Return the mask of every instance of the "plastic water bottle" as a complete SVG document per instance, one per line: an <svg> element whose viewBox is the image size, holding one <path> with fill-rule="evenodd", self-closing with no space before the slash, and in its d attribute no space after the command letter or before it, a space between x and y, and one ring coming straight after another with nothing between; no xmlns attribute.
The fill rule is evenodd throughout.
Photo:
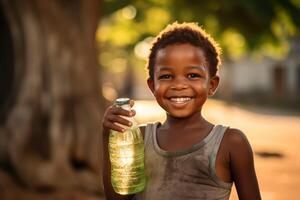
<svg viewBox="0 0 300 200"><path fill-rule="evenodd" d="M140 130L136 122L131 116L125 119L127 119L132 122L133 126L129 127L122 126L126 129L124 133L111 130L109 137L109 151L111 166L111 182L114 189L116 193L125 195L126 194L132 194L137 193L143 190L145 186L146 181L144 163L144 144L142 135ZM130 98L120 98L116 100L115 104L122 107L123 109L130 110Z"/></svg>

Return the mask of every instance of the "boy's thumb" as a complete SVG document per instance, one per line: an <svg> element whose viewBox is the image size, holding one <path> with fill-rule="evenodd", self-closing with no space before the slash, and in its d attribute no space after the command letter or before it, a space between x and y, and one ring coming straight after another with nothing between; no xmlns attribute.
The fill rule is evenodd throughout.
<svg viewBox="0 0 300 200"><path fill-rule="evenodd" d="M133 107L134 105L134 100L130 100L130 106Z"/></svg>

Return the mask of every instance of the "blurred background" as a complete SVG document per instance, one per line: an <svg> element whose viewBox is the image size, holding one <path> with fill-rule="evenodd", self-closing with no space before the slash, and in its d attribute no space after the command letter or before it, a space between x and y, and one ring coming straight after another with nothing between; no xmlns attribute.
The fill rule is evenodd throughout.
<svg viewBox="0 0 300 200"><path fill-rule="evenodd" d="M300 196L300 159L297 153L300 140L300 0L269 0L265 1L253 0L202 1L148 0L92 0L88 1L76 0L0 0L0 6L0 150L0 199L72 199L87 200L104 199L101 180L101 121L105 108L118 97L129 97L135 99L136 118L140 124L164 119L164 113L154 100L146 84L147 72L145 67L150 46L153 39L164 27L173 22L196 22L212 35L222 48L222 64L219 72L221 83L215 96L207 101L203 113L210 121L239 128L246 134L253 148L257 173L263 200L296 199ZM231 199L238 199L233 188Z"/></svg>

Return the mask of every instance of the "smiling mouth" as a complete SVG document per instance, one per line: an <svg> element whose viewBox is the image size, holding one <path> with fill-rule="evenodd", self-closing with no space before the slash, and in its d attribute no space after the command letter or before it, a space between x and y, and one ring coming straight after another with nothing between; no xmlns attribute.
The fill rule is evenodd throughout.
<svg viewBox="0 0 300 200"><path fill-rule="evenodd" d="M187 102L191 100L193 98L191 97L172 97L170 98L169 99L169 100L175 103L182 104Z"/></svg>

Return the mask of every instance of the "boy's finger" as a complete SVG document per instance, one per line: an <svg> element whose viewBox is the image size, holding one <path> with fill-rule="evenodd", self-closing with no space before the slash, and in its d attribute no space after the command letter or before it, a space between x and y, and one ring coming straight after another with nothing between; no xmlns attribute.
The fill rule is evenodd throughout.
<svg viewBox="0 0 300 200"><path fill-rule="evenodd" d="M130 106L133 107L134 105L134 100L131 99L130 102Z"/></svg>
<svg viewBox="0 0 300 200"><path fill-rule="evenodd" d="M108 129L113 130L120 132L124 132L125 130L125 129L119 126L114 123L108 122L107 121L105 125Z"/></svg>
<svg viewBox="0 0 300 200"><path fill-rule="evenodd" d="M135 116L136 114L136 112L133 108L131 111L131 116Z"/></svg>
<svg viewBox="0 0 300 200"><path fill-rule="evenodd" d="M121 108L122 107L116 107L118 106L114 107L116 106L112 107L110 111L112 113L110 114L116 115L131 116L131 111L126 110Z"/></svg>
<svg viewBox="0 0 300 200"><path fill-rule="evenodd" d="M112 123L118 123L126 126L130 126L133 124L128 120L119 116L113 115L109 116L108 117L108 121Z"/></svg>

